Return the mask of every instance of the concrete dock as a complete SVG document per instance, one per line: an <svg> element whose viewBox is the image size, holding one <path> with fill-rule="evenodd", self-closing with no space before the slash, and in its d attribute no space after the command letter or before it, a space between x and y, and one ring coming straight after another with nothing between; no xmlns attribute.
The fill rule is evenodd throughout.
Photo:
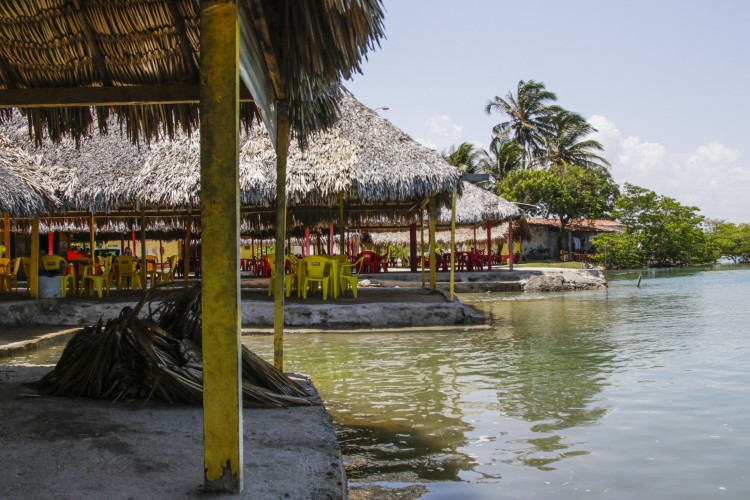
<svg viewBox="0 0 750 500"><path fill-rule="evenodd" d="M203 497L203 440L201 408L150 402L143 407L143 401L116 403L72 398L40 396L22 383L36 380L52 368L40 366L4 366L0 364L0 493L0 498L16 499L33 498L79 499L84 498L129 499L161 499ZM240 496L210 494L211 498L280 499L329 499L346 498L346 480L331 418L323 406L276 409L244 409L243 414L244 442L244 490ZM308 378L296 377L310 392L314 390Z"/></svg>

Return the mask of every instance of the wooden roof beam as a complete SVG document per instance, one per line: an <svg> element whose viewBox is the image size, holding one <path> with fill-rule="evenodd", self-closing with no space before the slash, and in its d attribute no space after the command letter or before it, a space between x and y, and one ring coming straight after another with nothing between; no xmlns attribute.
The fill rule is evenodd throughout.
<svg viewBox="0 0 750 500"><path fill-rule="evenodd" d="M41 88L19 89L8 89L0 90L0 107L38 108L43 107L98 106L113 106L147 104L198 104L200 100L200 86L196 84L169 84L161 85L98 87ZM241 86L240 98L241 102L253 102L252 96Z"/></svg>
<svg viewBox="0 0 750 500"><path fill-rule="evenodd" d="M90 51L92 59L96 67L103 85L112 87L113 83L110 73L105 65L104 58L100 50L99 45L86 12L86 8L83 4L82 0L73 0L75 14L81 24L87 43L87 47Z"/></svg>
<svg viewBox="0 0 750 500"><path fill-rule="evenodd" d="M7 60L4 58L0 57L0 75L5 83L6 87L9 89L15 89L16 87L15 81L9 67Z"/></svg>
<svg viewBox="0 0 750 500"><path fill-rule="evenodd" d="M186 71L190 74L192 83L199 83L199 73L193 53L193 49L187 36L184 18L181 16L175 0L169 0L168 5L175 30L177 36L179 41L179 45L184 61Z"/></svg>

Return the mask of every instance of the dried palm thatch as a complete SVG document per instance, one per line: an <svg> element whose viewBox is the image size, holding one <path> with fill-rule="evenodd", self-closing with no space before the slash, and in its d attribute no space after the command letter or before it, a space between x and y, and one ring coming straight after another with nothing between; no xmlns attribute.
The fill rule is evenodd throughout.
<svg viewBox="0 0 750 500"><path fill-rule="evenodd" d="M298 143L290 149L287 165L287 197L290 208L290 226L296 221L308 225L321 221L338 223L340 194L344 195L350 222L362 222L371 217L386 216L393 218L397 211L404 212L427 196L451 192L458 181L458 172L435 152L420 145L346 92L342 97L342 116L331 129L313 135L304 151ZM200 143L197 135L177 134L174 140L138 147L118 138L117 134L102 136L98 134L36 148L28 136L24 120L16 117L2 125L2 131L32 154L38 154L67 209L103 212L113 211L126 204L175 210L195 208L200 204ZM240 174L241 204L251 208L273 207L276 191L276 153L263 126L256 126L241 135ZM274 211L269 211L263 222L273 224ZM387 203L399 203L399 207L382 206ZM372 211L368 206L381 205L379 210ZM295 211L295 205L303 205L302 209Z"/></svg>
<svg viewBox="0 0 750 500"><path fill-rule="evenodd" d="M14 144L7 138L0 135L0 184L0 212L9 212L13 217L38 215L54 209L59 203L48 183L44 182L40 170L30 155Z"/></svg>
<svg viewBox="0 0 750 500"><path fill-rule="evenodd" d="M102 134L96 133L79 137L75 140L68 138L61 138L57 144L45 143L36 145L29 135L25 120L19 115L5 121L0 127L2 134L26 151L40 165L47 177L49 185L55 190L61 201L63 210L79 210L98 213L114 210L134 201L137 197L133 180L146 161L147 146L138 147L132 144L117 133ZM114 120L109 120L108 125L116 126Z"/></svg>
<svg viewBox="0 0 750 500"><path fill-rule="evenodd" d="M342 193L346 200L356 200L360 203L374 203L411 200L418 201L426 197L450 192L458 181L459 173L435 152L419 144L385 119L359 102L347 91L341 97L341 116L328 130L312 134L304 150L299 143L290 147L287 163L287 200L290 205L300 204L337 207ZM135 181L143 203L155 205L184 206L198 203L200 146L198 137L183 136L174 141L155 145L150 149L145 167ZM241 201L244 205L269 206L274 203L276 190L276 155L270 139L264 128L257 125L241 137L240 164Z"/></svg>
<svg viewBox="0 0 750 500"><path fill-rule="evenodd" d="M105 326L85 327L70 340L55 368L33 385L43 394L118 400L125 398L155 398L173 403L202 404L201 317L200 286L176 290L165 295L155 293L159 288L152 288L134 308L125 307L117 319L111 320ZM319 404L298 384L243 346L242 351L242 371L243 405L247 407L275 407ZM149 314L144 318L139 318L140 311L147 305Z"/></svg>
<svg viewBox="0 0 750 500"><path fill-rule="evenodd" d="M477 224L487 221L501 221L511 219L517 219L523 216L523 211L515 204L491 192L466 181L462 181L462 191L456 202L456 225ZM438 224L451 224L451 207L443 207L438 215Z"/></svg>
<svg viewBox="0 0 750 500"><path fill-rule="evenodd" d="M6 0L0 4L0 88L132 86L171 83L197 84L199 80L199 2L195 0ZM300 137L332 123L335 118L340 79L360 70L360 61L383 35L381 0L306 0L245 0L239 3L244 18L250 20L248 27L266 51L269 78L277 84L275 99L285 99L289 105L292 131ZM38 143L46 132L55 142L67 134L78 140L90 133L95 122L103 133L108 129L107 117L115 114L133 141L158 139L161 134L172 137L179 128L190 135L198 123L197 104L159 104L149 105L105 107L36 108L24 111ZM247 124L257 114L253 105L243 106L243 119Z"/></svg>

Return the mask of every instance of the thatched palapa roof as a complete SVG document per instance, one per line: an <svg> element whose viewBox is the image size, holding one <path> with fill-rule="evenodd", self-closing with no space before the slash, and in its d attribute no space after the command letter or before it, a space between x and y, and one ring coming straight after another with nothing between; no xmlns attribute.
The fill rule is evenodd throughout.
<svg viewBox="0 0 750 500"><path fill-rule="evenodd" d="M345 92L340 100L341 116L328 130L312 134L304 151L297 142L290 147L287 162L287 200L290 205L320 205L338 207L340 193L347 199L365 203L416 201L443 192L450 192L458 181L459 173L435 152L419 144L395 126ZM199 191L199 139L194 136L154 145L138 181L145 204L164 203L182 205L196 201L194 197ZM276 185L276 155L266 132L262 127L253 127L242 139L240 158L241 199L244 205L269 206L274 202ZM162 187L171 186L167 194Z"/></svg>
<svg viewBox="0 0 750 500"><path fill-rule="evenodd" d="M491 192L466 181L462 181L462 192L456 202L456 225L476 224L488 221L500 221L519 218L523 216L523 211L515 204ZM438 216L438 224L451 224L451 207L443 207Z"/></svg>
<svg viewBox="0 0 750 500"><path fill-rule="evenodd" d="M312 135L304 151L297 143L290 148L287 166L287 198L290 205L338 207L340 192L349 201L359 205L396 202L413 204L428 196L451 191L458 181L459 173L436 153L413 140L396 127L346 93L341 100L342 116L331 129ZM190 135L178 133L174 140L137 146L124 141L113 132L107 135L93 134L77 140L64 139L58 144L45 144L37 148L28 136L24 119L16 116L0 126L3 133L22 145L30 154L39 156L67 209L103 213L131 204L167 209L198 208L200 201L200 141L197 133ZM241 135L240 174L241 201L244 205L270 207L275 202L276 153L263 126L256 125ZM472 198L484 204L481 213L498 214L485 207L489 203L473 191Z"/></svg>
<svg viewBox="0 0 750 500"><path fill-rule="evenodd" d="M102 102L119 102L123 105L104 105L97 108L81 107L26 108L25 112L37 142L47 133L55 142L67 134L78 140L90 133L95 123L101 131L109 129L108 118L114 115L123 124L131 140L150 140L163 135L173 136L180 129L189 134L198 124L197 104L199 73L199 0L4 0L0 5L0 89L50 89L82 87L101 91ZM260 76L271 95L257 95L243 106L242 119L248 124L259 110L268 123L273 122L271 103L281 100L286 102L293 134L300 137L331 124L336 118L340 79L360 70L361 59L383 36L383 9L380 0L275 0L244 0L239 2L242 39L240 50L243 72L257 74L251 60L260 68ZM60 104L60 93L50 92L48 96L36 96L27 102L34 105L45 99ZM159 104L125 106L132 101ZM169 85L166 92L146 87ZM121 87L133 87L124 94ZM75 94L90 97L93 92ZM244 87L251 88L249 82L243 80Z"/></svg>
<svg viewBox="0 0 750 500"><path fill-rule="evenodd" d="M50 185L43 180L38 167L30 155L6 138L0 135L0 184L0 212L7 212L14 217L23 216L33 216L53 210L59 202L56 198Z"/></svg>

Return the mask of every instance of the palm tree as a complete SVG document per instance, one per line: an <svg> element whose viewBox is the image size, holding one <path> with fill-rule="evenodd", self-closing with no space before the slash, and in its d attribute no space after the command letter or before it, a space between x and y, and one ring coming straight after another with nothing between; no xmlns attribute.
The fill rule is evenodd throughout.
<svg viewBox="0 0 750 500"><path fill-rule="evenodd" d="M484 150L479 154L478 165L480 170L490 175L495 182L503 180L508 174L511 171L522 167L523 163L524 149L520 144L513 140L506 140L504 141L492 141L488 150Z"/></svg>
<svg viewBox="0 0 750 500"><path fill-rule="evenodd" d="M447 151L443 151L441 155L447 162L457 168L462 173L476 173L478 165L477 163L479 154L479 152L474 145L468 142L465 142L457 146L451 146Z"/></svg>
<svg viewBox="0 0 750 500"><path fill-rule="evenodd" d="M603 146L598 141L586 138L596 131L584 118L575 113L563 110L559 110L548 118L549 128L545 130L544 141L544 161L548 166L573 165L594 169L601 169L606 170L609 165L608 161L595 153L603 150Z"/></svg>
<svg viewBox="0 0 750 500"><path fill-rule="evenodd" d="M549 127L547 118L561 108L548 103L557 100L557 96L553 92L546 90L544 84L530 80L526 82L522 80L518 83L516 95L509 91L505 99L497 96L485 106L485 111L488 115L495 111L507 116L508 120L497 124L493 127L494 141L501 141L512 138L524 148L524 166L531 166L536 158L540 156L545 134Z"/></svg>

